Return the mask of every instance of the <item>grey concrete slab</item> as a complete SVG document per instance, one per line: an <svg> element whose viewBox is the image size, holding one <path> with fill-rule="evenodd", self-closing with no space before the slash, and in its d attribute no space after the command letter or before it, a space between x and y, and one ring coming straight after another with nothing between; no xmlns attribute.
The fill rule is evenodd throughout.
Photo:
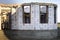
<svg viewBox="0 0 60 40"><path fill-rule="evenodd" d="M28 40L34 40L41 39L42 40L47 39L51 40L50 39L52 40L57 38L57 30L37 30L39 31L33 30L35 31L29 30L4 30L4 33L9 39L14 40L21 40L19 39L24 40L25 39L26 40L30 39Z"/></svg>

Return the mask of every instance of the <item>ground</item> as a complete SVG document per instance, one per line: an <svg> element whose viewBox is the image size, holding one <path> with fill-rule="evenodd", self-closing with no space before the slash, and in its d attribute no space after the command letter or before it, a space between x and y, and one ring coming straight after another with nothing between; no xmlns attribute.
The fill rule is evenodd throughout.
<svg viewBox="0 0 60 40"><path fill-rule="evenodd" d="M0 30L0 40L8 40L8 39L2 30Z"/></svg>

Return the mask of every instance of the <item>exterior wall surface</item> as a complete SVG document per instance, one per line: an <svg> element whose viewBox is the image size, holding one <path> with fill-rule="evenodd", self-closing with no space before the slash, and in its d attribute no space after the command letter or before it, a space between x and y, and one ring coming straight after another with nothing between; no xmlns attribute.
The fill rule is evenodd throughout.
<svg viewBox="0 0 60 40"><path fill-rule="evenodd" d="M12 29L21 30L52 30L57 29L57 23L54 23L54 6L52 6L50 7L49 5L48 10L48 23L41 24L39 18L40 20L40 12L39 5L35 4L31 4L31 23L29 24L24 24L23 21L23 12L22 7L18 8L16 14L13 14L12 17L13 21L12 19Z"/></svg>

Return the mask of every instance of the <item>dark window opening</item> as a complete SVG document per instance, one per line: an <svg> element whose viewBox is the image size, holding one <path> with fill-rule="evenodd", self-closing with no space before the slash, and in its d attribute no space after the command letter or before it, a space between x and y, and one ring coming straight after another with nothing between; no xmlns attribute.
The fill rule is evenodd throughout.
<svg viewBox="0 0 60 40"><path fill-rule="evenodd" d="M24 13L24 23L30 23L30 14L28 13Z"/></svg>
<svg viewBox="0 0 60 40"><path fill-rule="evenodd" d="M23 23L31 23L30 16L30 6L24 6L23 9Z"/></svg>
<svg viewBox="0 0 60 40"><path fill-rule="evenodd" d="M56 23L56 7L54 7L54 23Z"/></svg>
<svg viewBox="0 0 60 40"><path fill-rule="evenodd" d="M48 23L48 6L40 6L40 23Z"/></svg>

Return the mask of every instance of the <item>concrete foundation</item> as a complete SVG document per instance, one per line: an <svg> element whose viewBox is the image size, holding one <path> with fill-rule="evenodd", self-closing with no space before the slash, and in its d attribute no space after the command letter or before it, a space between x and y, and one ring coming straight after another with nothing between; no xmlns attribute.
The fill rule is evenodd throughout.
<svg viewBox="0 0 60 40"><path fill-rule="evenodd" d="M21 30L19 31L14 31L10 34L12 34L11 37L14 38L18 38L16 39L23 38L27 38L40 39L52 39L57 37L57 30L37 30L39 31L35 30L34 31L28 30Z"/></svg>

